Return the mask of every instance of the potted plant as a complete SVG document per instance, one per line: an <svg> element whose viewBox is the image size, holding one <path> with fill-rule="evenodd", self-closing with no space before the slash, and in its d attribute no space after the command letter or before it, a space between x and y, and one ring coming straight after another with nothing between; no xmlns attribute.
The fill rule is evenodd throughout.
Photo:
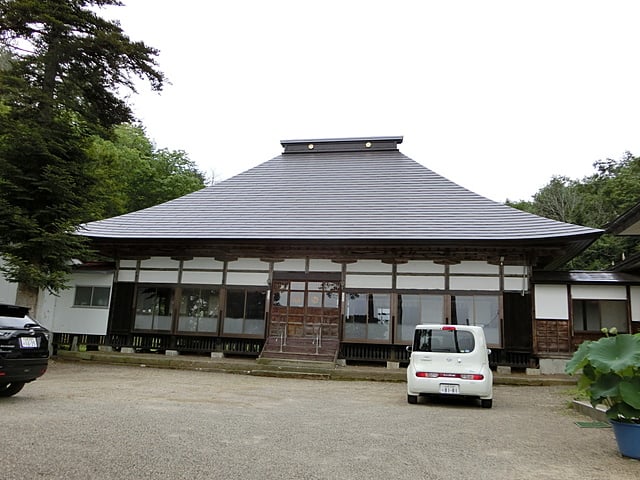
<svg viewBox="0 0 640 480"><path fill-rule="evenodd" d="M592 406L602 405L606 407L606 414L613 428L620 452L624 456L640 459L640 334L618 334L615 328L609 329L602 329L605 336L596 341L586 341L582 343L566 366L565 372L571 375L582 372L578 382L578 390L587 394Z"/></svg>

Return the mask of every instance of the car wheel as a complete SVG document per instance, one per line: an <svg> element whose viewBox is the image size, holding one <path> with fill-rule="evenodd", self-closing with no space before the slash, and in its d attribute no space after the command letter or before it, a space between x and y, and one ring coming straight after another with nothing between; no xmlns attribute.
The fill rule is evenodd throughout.
<svg viewBox="0 0 640 480"><path fill-rule="evenodd" d="M418 398L418 396L416 395L412 395L408 394L407 397L407 402L410 404L417 404Z"/></svg>
<svg viewBox="0 0 640 480"><path fill-rule="evenodd" d="M4 383L0 384L0 397L9 397L14 395L18 393L24 387L25 383L23 382L15 382L11 383Z"/></svg>
<svg viewBox="0 0 640 480"><path fill-rule="evenodd" d="M481 407L484 408L492 408L492 399L481 399Z"/></svg>

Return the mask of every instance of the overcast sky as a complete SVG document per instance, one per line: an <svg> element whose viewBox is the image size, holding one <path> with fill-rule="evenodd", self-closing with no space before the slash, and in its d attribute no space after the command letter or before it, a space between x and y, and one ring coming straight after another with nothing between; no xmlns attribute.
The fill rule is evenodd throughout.
<svg viewBox="0 0 640 480"><path fill-rule="evenodd" d="M640 156L640 78L639 1L543 0L527 1L327 0L317 1L243 0L123 0L126 6L102 11L105 16L119 19L128 36L160 49L159 64L171 83L158 95L145 86L131 100L135 113L159 148L185 150L204 172L223 180L281 154L280 139L294 139L404 135L400 150L423 165L473 191L497 201L529 199L556 174L579 179L594 172L592 162L606 158L620 159L626 150Z"/></svg>

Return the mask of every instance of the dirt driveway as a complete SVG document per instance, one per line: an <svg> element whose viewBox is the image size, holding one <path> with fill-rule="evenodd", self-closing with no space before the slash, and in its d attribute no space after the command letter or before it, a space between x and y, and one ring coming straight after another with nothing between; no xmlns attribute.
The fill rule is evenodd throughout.
<svg viewBox="0 0 640 480"><path fill-rule="evenodd" d="M574 422L588 419L568 409L569 387L529 387L495 386L494 409L483 409L467 403L429 403L408 406L403 383L351 382L269 378L217 373L55 362L45 376L28 386L14 398L0 399L2 446L1 478L6 479L349 479L563 479L640 479L640 462L619 456L611 429L577 427Z"/></svg>

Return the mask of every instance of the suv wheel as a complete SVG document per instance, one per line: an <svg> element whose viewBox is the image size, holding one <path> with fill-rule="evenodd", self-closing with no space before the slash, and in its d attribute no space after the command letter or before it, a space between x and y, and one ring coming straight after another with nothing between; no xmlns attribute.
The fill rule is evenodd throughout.
<svg viewBox="0 0 640 480"><path fill-rule="evenodd" d="M13 382L11 383L4 383L0 384L0 397L9 397L14 395L21 391L25 384L24 382Z"/></svg>

